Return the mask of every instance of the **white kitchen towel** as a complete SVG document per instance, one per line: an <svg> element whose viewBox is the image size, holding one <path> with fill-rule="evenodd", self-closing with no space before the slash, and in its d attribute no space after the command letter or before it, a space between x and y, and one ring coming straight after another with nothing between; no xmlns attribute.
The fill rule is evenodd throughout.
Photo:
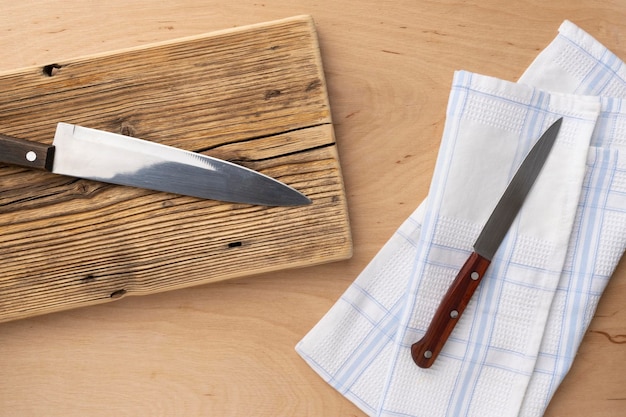
<svg viewBox="0 0 626 417"><path fill-rule="evenodd" d="M528 366L533 360L532 349L527 349L528 358L516 359L516 351L505 349L521 337L519 332L499 333L507 319L520 319L515 305L538 317L546 313L549 295L545 295L538 313L527 308L537 300L525 300L523 294L527 295L538 289L531 285L520 293L503 291L499 318L491 317L492 310L473 316L469 336L482 334L479 325L490 327L489 341L495 341L496 354L487 353L486 360L495 362L475 361L485 349L476 346L469 365L462 363L464 370L448 375L426 376L426 385L410 375L405 385L396 381L407 373L394 360L404 360L395 354L407 347L391 343L397 336L406 301L411 301L405 291L413 272L414 261L418 256L425 203L410 216L337 303L309 334L298 344L297 350L322 377L370 415L376 415L377 411L401 411L407 415L491 415L516 415L516 405L525 391L525 373L529 376ZM624 247L621 236L612 231L624 221L621 180L626 171L617 151L609 149L593 149L589 152L587 171L580 206L577 211L574 242L578 239L590 242L589 248L571 245L564 272L561 277L543 339L542 351L523 405L519 411L521 415L541 415L552 393L567 370L607 280ZM526 80L535 70L536 78L564 80L557 72L575 68L579 58L576 54L590 55L614 62L614 58L593 39L569 22L564 22L558 39L541 55L553 53L562 65L554 65L554 59L538 58L525 75ZM609 142L618 144L623 120L621 100L601 99L605 109L594 137L594 143L600 147ZM590 262L580 262L580 255L590 248L597 252L596 273L581 281L571 265L589 269ZM598 79L582 71L573 71L579 76L577 88ZM510 355L518 365L515 371L507 364L504 368L493 365ZM497 283L494 278L493 291L502 291L510 282ZM537 331L542 325L533 326L534 340L525 347L537 345ZM603 65L590 66L586 69L599 73ZM582 318L572 319L568 311L583 314ZM570 317L564 329L558 317ZM566 296L571 289L577 290L576 297ZM537 247L535 243L522 242L522 246ZM608 67L615 74L619 73L614 64ZM430 299L433 311L438 301ZM605 86L615 86L616 82L604 82ZM569 49L564 52L557 51L565 45ZM560 91L571 89L572 82ZM449 351L460 350L458 345ZM581 51L572 53L572 47ZM605 225L599 231L598 223ZM588 206L595 210L583 209Z"/></svg>
<svg viewBox="0 0 626 417"><path fill-rule="evenodd" d="M465 72L457 72L452 86L443 138L422 225L412 254L380 272L382 276L394 276L398 264L408 277L396 291L401 295L390 300L393 304L382 304L387 288L381 288L378 311L361 311L363 304L346 302L346 297L300 344L297 349L318 371L330 377L329 382L346 395L366 402L359 405L371 415L459 416L463 415L502 416L516 415L534 366L547 315L563 264L583 179L589 142L599 110L599 102L596 98L554 95L530 87ZM561 115L565 118L558 140L519 217L444 349L432 368L423 371L413 363L409 351L410 345L422 336L440 300L468 255L481 228L531 146L548 126ZM389 327L397 330L392 337L380 338ZM339 355L337 336L332 330L341 332L339 344L347 355ZM326 368L327 361L331 361L335 369Z"/></svg>

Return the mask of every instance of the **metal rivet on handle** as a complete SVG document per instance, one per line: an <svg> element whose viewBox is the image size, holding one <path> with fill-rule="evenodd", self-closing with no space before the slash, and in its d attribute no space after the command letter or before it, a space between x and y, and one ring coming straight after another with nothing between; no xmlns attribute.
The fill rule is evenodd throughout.
<svg viewBox="0 0 626 417"><path fill-rule="evenodd" d="M37 154L33 151L30 151L26 153L26 159L30 162L34 162L37 158Z"/></svg>
<svg viewBox="0 0 626 417"><path fill-rule="evenodd" d="M428 359L432 357L432 352L430 351L425 351L424 353L424 357Z"/></svg>
<svg viewBox="0 0 626 417"><path fill-rule="evenodd" d="M474 271L475 272L472 272L470 276L472 280L478 280L480 276L479 273Z"/></svg>
<svg viewBox="0 0 626 417"><path fill-rule="evenodd" d="M458 311L456 310L452 310L450 313L450 317L453 318L453 319L458 317L459 315Z"/></svg>

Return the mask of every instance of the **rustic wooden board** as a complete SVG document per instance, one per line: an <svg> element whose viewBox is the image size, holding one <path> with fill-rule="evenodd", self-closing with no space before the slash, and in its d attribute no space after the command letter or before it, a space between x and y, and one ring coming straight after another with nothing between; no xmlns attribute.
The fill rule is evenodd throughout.
<svg viewBox="0 0 626 417"><path fill-rule="evenodd" d="M314 203L308 207L274 208L216 202L48 174L7 166L0 166L0 251L3 260L0 272L0 322L107 301L126 295L140 295L270 271L335 261L351 257L352 245L345 197L322 65L313 21L308 15L97 56L53 62L43 68L37 67L0 74L0 132L18 137L51 144L57 122L62 121L129 135L226 159L270 175L305 193Z"/></svg>

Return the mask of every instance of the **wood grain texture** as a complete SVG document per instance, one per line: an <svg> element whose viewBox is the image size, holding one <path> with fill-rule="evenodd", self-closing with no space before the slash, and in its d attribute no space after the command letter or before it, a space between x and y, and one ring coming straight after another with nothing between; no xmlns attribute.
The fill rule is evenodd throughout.
<svg viewBox="0 0 626 417"><path fill-rule="evenodd" d="M4 99L0 105L0 127L11 135L47 143L52 137L57 122L63 121L129 135L215 156L255 169L293 186L314 200L311 206L288 208L229 204L44 174L8 166L0 167L0 226L3 231L0 240L3 265L0 281L0 321L119 299L122 295L139 295L286 268L292 268L345 259L351 255L351 239L345 197L316 35L311 17L304 16L113 53L59 62L0 75L0 86Z"/></svg>
<svg viewBox="0 0 626 417"><path fill-rule="evenodd" d="M116 302L0 324L0 416L234 416L323 416L360 417L366 415L321 380L294 352L294 345L315 325L400 225L427 195L441 137L453 70L464 69L515 81L543 48L555 37L562 20L570 18L621 57L626 59L626 9L622 0L488 0L472 1L448 0L316 0L266 0L262 2L121 0L88 3L82 0L2 0L0 71L65 62L77 56L92 55L308 13L315 18L348 203L355 255L348 260L293 270L286 270L140 297L126 297ZM626 384L626 264L621 262L605 293L571 370L548 408L545 417L623 416ZM83 190L50 183L69 198L76 194L106 192L90 184Z"/></svg>

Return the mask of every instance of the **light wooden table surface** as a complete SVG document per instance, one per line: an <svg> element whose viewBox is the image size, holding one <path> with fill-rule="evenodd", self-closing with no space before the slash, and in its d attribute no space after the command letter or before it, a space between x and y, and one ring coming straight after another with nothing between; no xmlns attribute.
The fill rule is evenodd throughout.
<svg viewBox="0 0 626 417"><path fill-rule="evenodd" d="M348 261L246 278L142 297L128 297L113 303L0 324L0 416L360 416L364 414L326 384L295 354L294 345L324 314L427 193L443 125L446 102L454 69L464 69L515 81L534 58L556 35L559 24L566 19L574 21L620 56L626 59L626 2L622 0L564 0L542 1L476 0L345 1L263 0L246 2L181 0L170 2L150 0L64 1L0 1L0 71L50 63L61 60L303 14L312 14L317 26L346 187L354 241L354 257ZM608 287L573 368L551 404L547 416L621 416L626 410L626 267L622 264Z"/></svg>

